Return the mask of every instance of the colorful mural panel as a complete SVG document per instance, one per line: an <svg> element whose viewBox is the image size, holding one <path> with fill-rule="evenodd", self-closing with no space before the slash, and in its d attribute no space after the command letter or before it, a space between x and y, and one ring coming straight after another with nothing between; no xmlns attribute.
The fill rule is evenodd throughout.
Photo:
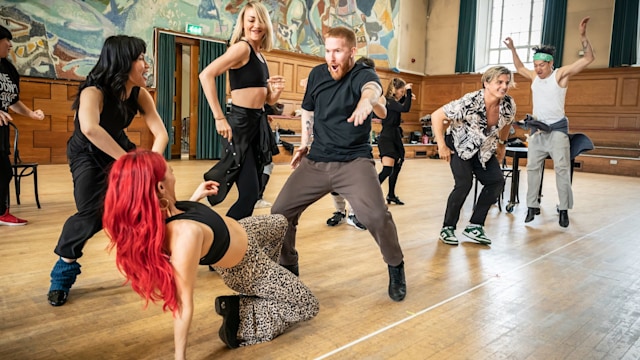
<svg viewBox="0 0 640 360"><path fill-rule="evenodd" d="M154 27L183 33L188 23L202 26L203 36L218 40L228 40L235 24L239 10L247 1L241 0L119 0L3 0L0 10L0 23L11 30L14 37L11 59L22 75L55 79L82 80L96 62L104 40L109 36L117 34L127 34L141 37L147 44L148 59L152 62ZM270 10L276 39L275 48L283 50L318 56L323 56L324 51L322 34L330 27L341 25L352 28L357 34L358 55L372 57L379 66L392 67L396 60L389 57L390 50L395 48L394 21L397 17L399 3L391 0L265 0L261 2Z"/></svg>

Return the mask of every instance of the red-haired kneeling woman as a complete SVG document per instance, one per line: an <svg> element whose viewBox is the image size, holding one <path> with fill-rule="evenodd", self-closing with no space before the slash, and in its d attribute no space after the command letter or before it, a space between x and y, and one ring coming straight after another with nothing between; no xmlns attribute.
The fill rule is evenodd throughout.
<svg viewBox="0 0 640 360"><path fill-rule="evenodd" d="M136 292L147 301L164 301L163 310L172 310L174 317L174 335L176 360L186 356L187 337L193 313L193 291L199 265L211 264L230 288L242 294L218 297L215 301L216 312L224 317L219 336L230 348L270 341L293 324L313 318L319 311L319 302L311 292L297 277L277 263L288 221L281 215L256 216L238 220L219 215L207 206L196 201L218 192L218 184L212 181L203 182L196 190L189 201L175 201L175 176L163 157L156 153L142 150L129 153L115 162L109 175L103 220L104 227L111 240L110 248L116 248L116 263Z"/></svg>

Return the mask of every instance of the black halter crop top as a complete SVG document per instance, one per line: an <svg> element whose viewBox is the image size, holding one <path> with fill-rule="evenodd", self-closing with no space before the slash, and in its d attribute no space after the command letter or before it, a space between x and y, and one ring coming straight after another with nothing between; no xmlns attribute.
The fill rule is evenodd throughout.
<svg viewBox="0 0 640 360"><path fill-rule="evenodd" d="M269 77L269 72L267 64L259 59L253 48L246 40L241 40L247 42L250 48L250 54L249 61L243 66L237 69L229 69L229 81L231 90L233 90L254 87L267 87L267 81Z"/></svg>
<svg viewBox="0 0 640 360"><path fill-rule="evenodd" d="M168 218L164 221L168 223L174 220L193 220L209 226L213 232L214 240L207 254L202 257L199 262L200 265L209 265L214 264L220 260L226 253L230 244L230 237L228 229L222 218L214 211L207 206L198 202L188 201L177 201L175 207L185 212Z"/></svg>

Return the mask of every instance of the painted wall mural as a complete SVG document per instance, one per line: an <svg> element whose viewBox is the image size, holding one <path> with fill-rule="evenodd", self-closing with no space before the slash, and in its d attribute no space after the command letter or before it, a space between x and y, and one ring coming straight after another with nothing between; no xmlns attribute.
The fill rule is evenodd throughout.
<svg viewBox="0 0 640 360"><path fill-rule="evenodd" d="M141 37L147 44L148 59L152 64L154 28L161 28L184 33L187 24L202 25L203 36L225 41L230 38L240 8L245 4L244 0L9 0L3 0L0 6L0 23L13 33L13 48L10 59L22 75L55 79L82 80L95 64L105 38L117 34L127 34ZM275 48L283 50L319 56L324 54L322 35L327 28L340 25L349 27L356 31L358 54L373 58L379 66L392 68L395 63L395 55L388 50L396 48L394 34L397 24L399 1L393 0L262 0L263 4L269 9L276 37Z"/></svg>

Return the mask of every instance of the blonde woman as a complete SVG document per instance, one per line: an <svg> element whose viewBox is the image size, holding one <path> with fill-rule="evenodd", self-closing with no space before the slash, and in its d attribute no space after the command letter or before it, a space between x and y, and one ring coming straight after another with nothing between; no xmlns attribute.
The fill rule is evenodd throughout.
<svg viewBox="0 0 640 360"><path fill-rule="evenodd" d="M265 146L263 138L268 138L271 133L261 136L261 131L270 132L264 108L265 103L272 105L276 103L284 87L285 79L281 76L270 77L266 60L261 52L272 50L273 36L272 24L267 10L260 2L249 1L240 11L237 22L230 41L230 46L225 53L206 67L199 76L204 93L214 116L217 133L223 137L223 146L227 150L219 162L204 175L205 179L217 181L223 185L217 195L208 197L209 202L214 205L222 201L227 193L228 187L235 183L238 189L238 199L227 212L227 216L238 219L250 216L259 197L260 181L263 166L269 162L269 153L262 150ZM231 91L232 104L230 114L225 114L217 97L216 77L228 71Z"/></svg>

